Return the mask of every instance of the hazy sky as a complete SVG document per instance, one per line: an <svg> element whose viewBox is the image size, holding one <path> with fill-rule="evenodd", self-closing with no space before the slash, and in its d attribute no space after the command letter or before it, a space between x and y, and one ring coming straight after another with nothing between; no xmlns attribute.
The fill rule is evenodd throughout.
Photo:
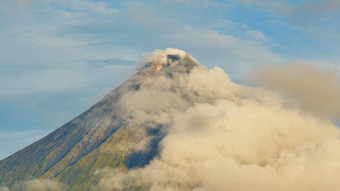
<svg viewBox="0 0 340 191"><path fill-rule="evenodd" d="M241 79L260 64L272 65L277 64L284 65L293 61L299 61L336 70L340 69L340 1L336 0L289 1L253 0L224 1L182 0L108 1L53 0L4 0L0 6L0 159L26 146L62 125L86 110L111 88L115 87L129 77L133 72L136 62L142 54L157 49L172 47L187 51L206 67L220 66L234 80Z"/></svg>

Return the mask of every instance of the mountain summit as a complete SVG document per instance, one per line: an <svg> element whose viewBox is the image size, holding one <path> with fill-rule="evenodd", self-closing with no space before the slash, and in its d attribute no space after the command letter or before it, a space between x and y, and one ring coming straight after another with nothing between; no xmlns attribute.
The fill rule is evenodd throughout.
<svg viewBox="0 0 340 191"><path fill-rule="evenodd" d="M180 50L174 49L170 49L170 48L163 51L156 51L149 57L148 62L140 72L139 74L143 74L148 76L151 75L158 75L162 74L167 76L170 77L175 73L179 74L184 73L190 73L190 71L194 68L198 68L203 69L204 67L197 62L194 58L185 52Z"/></svg>

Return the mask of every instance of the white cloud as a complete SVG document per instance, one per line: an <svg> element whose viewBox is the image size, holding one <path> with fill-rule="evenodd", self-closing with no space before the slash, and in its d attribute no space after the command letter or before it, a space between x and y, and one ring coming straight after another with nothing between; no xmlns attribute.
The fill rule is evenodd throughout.
<svg viewBox="0 0 340 191"><path fill-rule="evenodd" d="M45 92L59 92L73 90L78 90L87 86L88 80L83 74L76 71L69 70L69 69L62 68L60 69L53 69L37 71L32 72L30 71L19 76L7 75L2 75L0 78L2 82L2 85L0 89L0 96L14 96L38 93Z"/></svg>
<svg viewBox="0 0 340 191"><path fill-rule="evenodd" d="M22 190L33 191L37 190L46 191L59 191L66 190L67 188L67 186L55 180L45 179L35 179L27 181L14 185L13 189L14 188L16 190Z"/></svg>
<svg viewBox="0 0 340 191"><path fill-rule="evenodd" d="M132 4L131 9L133 18L135 18L135 22L142 25L153 34L152 38L156 40L155 44L161 46L165 45L181 48L191 53L205 64L209 66L210 63L214 63L225 68L232 70L239 75L245 74L252 68L261 63L281 63L283 59L277 54L273 52L259 40L247 40L234 36L231 34L222 34L214 30L207 28L199 28L184 24L176 20L157 16L152 11L148 10L148 7L142 9L133 6Z"/></svg>
<svg viewBox="0 0 340 191"><path fill-rule="evenodd" d="M153 159L150 164L143 168L133 169L127 172L107 169L102 172L103 177L99 185L102 190L144 188L148 190L195 190L199 191L218 190L253 191L274 190L298 190L305 191L314 190L318 191L325 190L336 191L340 185L337 179L340 174L340 165L338 161L340 157L340 129L324 116L312 115L304 110L300 110L294 103L272 92L259 88L249 88L232 83L224 72L216 68L211 70L195 70L187 75L183 74L169 79L162 77L154 77L144 82L139 90L128 95L121 103L131 112L144 114L141 119L167 125L167 134L161 142L159 149L160 156ZM322 103L328 102L322 97L315 101ZM304 80L308 80L310 75L300 75ZM325 80L325 86L332 85L332 81ZM172 91L173 87L177 87L176 91ZM146 107L151 104L151 109ZM319 90L312 88L314 92ZM166 114L166 118L160 117Z"/></svg>
<svg viewBox="0 0 340 191"><path fill-rule="evenodd" d="M58 9L49 8L43 13L47 15L38 24L32 16L28 24L8 26L0 35L0 42L7 46L2 46L0 53L1 65L5 68L9 66L18 68L25 67L39 68L43 65L44 69L29 70L19 76L10 71L1 76L0 94L19 95L23 93L37 93L47 91L61 92L71 90L78 90L87 88L89 84L103 83L97 80L103 77L88 78L92 70L96 70L94 65L88 64L90 60L118 59L123 60L136 60L140 54L148 48L154 49L165 45L179 47L190 52L208 64L213 62L219 65L234 71L235 76L245 73L258 64L267 63L276 63L282 60L280 56L270 51L270 49L257 40L243 40L231 35L225 35L208 28L197 28L173 19L167 18L151 6L141 3L128 3L128 12L116 12L115 9L105 4L86 1L73 0L52 2L48 1L46 5L58 5ZM99 13L108 14L112 12L116 16L108 17ZM121 34L121 30L127 30L126 36ZM110 68L115 73L120 70L116 68ZM143 47L142 51L134 47ZM257 38L262 36L257 31ZM36 12L30 11L33 16ZM90 14L96 12L96 16ZM94 31L102 31L97 33Z"/></svg>
<svg viewBox="0 0 340 191"><path fill-rule="evenodd" d="M88 63L79 64L77 63L70 63L66 66L47 66L40 69L27 69L27 67L20 70L16 68L14 73L17 75L3 73L0 77L1 84L0 89L0 96L4 97L33 95L39 93L52 93L73 92L83 90L90 87L95 87L99 85L105 84L105 86L116 86L129 75L129 71L131 70L131 66L127 65L113 65L109 64L101 65L98 64L94 66ZM119 60L115 62L120 62Z"/></svg>

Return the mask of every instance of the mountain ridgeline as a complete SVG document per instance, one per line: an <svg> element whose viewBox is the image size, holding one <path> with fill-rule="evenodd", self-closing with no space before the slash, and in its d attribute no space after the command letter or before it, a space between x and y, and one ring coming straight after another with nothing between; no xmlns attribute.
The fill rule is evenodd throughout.
<svg viewBox="0 0 340 191"><path fill-rule="evenodd" d="M213 98L202 96L182 84L188 83L181 78L194 70L202 71L207 70L185 52L174 49L168 49L164 51L157 51L150 55L146 64L141 70L85 112L40 140L0 161L0 186L4 186L12 190L30 190L26 183L33 180L54 180L63 184L67 190L96 190L96 186L102 177L100 171L108 168L123 172L142 167L149 164L159 153L159 143L167 132L167 128L171 123L171 110L182 110L196 103L212 102ZM166 99L168 103L163 103L163 96L170 96L176 94L173 99ZM153 92L153 94L142 93L144 89ZM164 119L159 119L161 112ZM159 117L149 117L154 115Z"/></svg>

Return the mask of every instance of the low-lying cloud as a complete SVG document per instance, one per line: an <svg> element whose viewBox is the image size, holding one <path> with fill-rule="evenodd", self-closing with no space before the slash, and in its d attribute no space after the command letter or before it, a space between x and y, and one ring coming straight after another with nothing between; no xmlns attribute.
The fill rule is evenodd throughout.
<svg viewBox="0 0 340 191"><path fill-rule="evenodd" d="M296 190L305 191L314 190L318 191L325 190L332 191L338 190L340 184L337 179L340 175L340 129L328 118L338 114L335 106L338 102L338 92L335 74L321 72L313 67L300 64L292 64L285 68L268 68L257 73L256 79L268 85L269 88L281 90L289 96L283 98L278 94L263 88L255 88L238 85L231 82L226 74L219 68L208 70L194 70L189 74L167 79L160 77L147 82L139 91L131 94L122 104L133 113L138 106L138 115L143 114L143 119L152 120L156 123L168 123L167 134L160 143L159 150L159 156L153 159L150 164L142 168L124 171L106 169L98 186L102 190L132 190L136 189L155 190L190 190L201 191L222 190L245 191L251 190L256 191L276 190L283 191ZM146 106L151 103L145 101L146 97L155 101L152 112ZM175 87L186 90L184 97L181 91L169 91L170 87ZM154 117L161 113L168 119ZM174 108L168 104L174 102ZM155 88L162 93L155 92Z"/></svg>
<svg viewBox="0 0 340 191"><path fill-rule="evenodd" d="M131 143L123 145L114 145L119 149L135 152L149 149L151 140L157 135L148 135L146 128L159 128L163 137L158 146L158 154L147 166L127 170L123 168L112 169L108 168L96 170L95 175L102 177L97 185L93 185L92 190L116 190L185 191L189 190L200 191L225 190L240 191L289 191L293 190L306 191L337 191L340 186L338 179L340 175L340 130L331 120L339 114L337 109L339 90L335 73L322 71L314 67L297 63L282 67L263 68L253 73L250 79L267 85L270 90L262 87L249 87L233 83L221 68L206 69L200 66L189 73L173 74L169 78L163 75L144 77L139 87L129 91L121 97L117 104L122 109L120 115L128 117L129 123L124 130L130 130L138 134ZM43 190L63 186L49 180L34 180L25 185ZM157 51L161 63L166 54Z"/></svg>
<svg viewBox="0 0 340 191"><path fill-rule="evenodd" d="M55 180L47 179L32 179L32 180L21 182L14 185L13 189L16 190L34 191L38 190L47 191L58 191L67 190L67 186Z"/></svg>

